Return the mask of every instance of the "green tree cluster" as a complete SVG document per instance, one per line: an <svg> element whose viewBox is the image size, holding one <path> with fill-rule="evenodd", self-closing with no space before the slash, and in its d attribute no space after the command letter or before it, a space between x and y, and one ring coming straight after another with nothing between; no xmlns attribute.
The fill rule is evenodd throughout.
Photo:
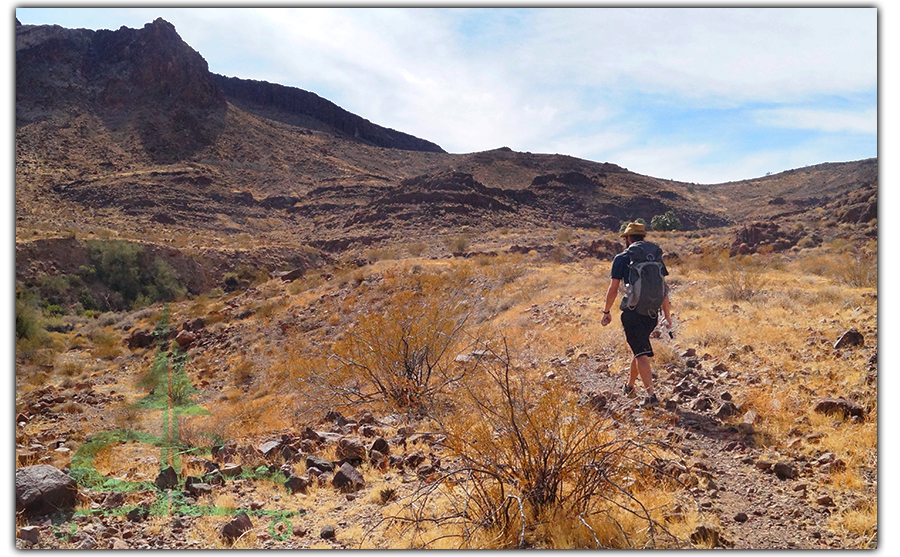
<svg viewBox="0 0 900 557"><path fill-rule="evenodd" d="M85 284L99 283L112 291L112 295L104 296L102 301L98 300L98 296L89 289L82 290L79 296L79 301L86 309L113 310L129 307L139 307L162 301L173 301L183 298L187 289L181 284L175 271L170 265L160 258L148 259L145 255L143 248L140 244L118 240L100 241L87 241L91 265L80 269L79 276Z"/></svg>

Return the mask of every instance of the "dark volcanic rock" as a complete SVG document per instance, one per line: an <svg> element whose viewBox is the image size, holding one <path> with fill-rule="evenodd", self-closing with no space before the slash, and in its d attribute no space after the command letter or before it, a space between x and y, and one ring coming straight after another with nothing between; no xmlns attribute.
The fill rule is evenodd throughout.
<svg viewBox="0 0 900 557"><path fill-rule="evenodd" d="M834 349L839 349L849 347L864 346L864 336L855 328L851 328L841 335L834 345Z"/></svg>
<svg viewBox="0 0 900 557"><path fill-rule="evenodd" d="M249 530L253 527L252 521L246 513L241 512L236 515L234 519L224 525L220 531L221 536L227 539L235 539L241 536L245 532Z"/></svg>
<svg viewBox="0 0 900 557"><path fill-rule="evenodd" d="M72 510L75 506L77 495L77 486L75 481L68 475L50 465L36 465L16 469L15 476L16 502L16 512L23 511L32 516L51 513L61 510Z"/></svg>
<svg viewBox="0 0 900 557"><path fill-rule="evenodd" d="M334 470L334 464L330 461L323 458L312 455L306 458L306 468L316 468L322 471L326 472Z"/></svg>
<svg viewBox="0 0 900 557"><path fill-rule="evenodd" d="M384 221L392 218L403 221L416 221L429 222L441 215L452 214L474 223L479 220L479 215L498 212L514 213L515 200L504 190L496 188L488 188L476 181L472 175L460 172L447 171L441 173L419 176L405 180L396 188L355 213L345 224L349 226Z"/></svg>
<svg viewBox="0 0 900 557"><path fill-rule="evenodd" d="M333 485L342 491L352 493L360 490L366 486L365 481L361 473L355 468L348 463L344 463L335 474L332 480Z"/></svg>
<svg viewBox="0 0 900 557"><path fill-rule="evenodd" d="M214 81L202 56L181 40L173 25L160 18L140 29L121 28L115 31L105 30L67 29L57 26L24 25L16 28L16 112L18 125L44 118L55 110L87 110L99 115L110 129L133 128L138 134L147 154L156 162L169 163L179 160L212 142L224 127L224 118L227 102L224 94Z"/></svg>
<svg viewBox="0 0 900 557"><path fill-rule="evenodd" d="M862 407L857 404L842 398L824 398L818 400L815 404L814 411L826 414L841 413L850 416L855 416L860 418L864 418L864 411Z"/></svg>

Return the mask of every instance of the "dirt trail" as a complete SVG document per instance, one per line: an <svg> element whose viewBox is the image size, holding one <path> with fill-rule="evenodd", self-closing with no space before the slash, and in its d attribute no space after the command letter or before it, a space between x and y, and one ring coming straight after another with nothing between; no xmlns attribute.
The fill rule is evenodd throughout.
<svg viewBox="0 0 900 557"><path fill-rule="evenodd" d="M694 382L704 385L696 397L683 397L673 391L685 369L654 370L656 392L661 404L652 410L641 408L643 387L638 379L634 398L626 397L621 390L628 374L584 361L570 375L577 389L585 393L601 393L607 401L603 411L649 432L652 438L664 440L681 455L679 462L698 480L695 486L684 482L684 491L677 497L675 510L696 510L708 517L711 524L719 524L720 546L737 549L809 549L877 547L877 538L864 540L854 535L845 537L830 531L829 524L832 513L837 512L826 485L827 477L815 464L802 457L783 456L775 461L767 450L756 443L753 434L745 434L715 415L723 402L722 393L727 398L741 389L735 380L727 380L710 385L702 372L693 375ZM771 470L779 463L787 466L795 473L794 477L781 477ZM704 396L713 402L707 410L693 410L694 402ZM858 502L877 497L877 488L870 484Z"/></svg>

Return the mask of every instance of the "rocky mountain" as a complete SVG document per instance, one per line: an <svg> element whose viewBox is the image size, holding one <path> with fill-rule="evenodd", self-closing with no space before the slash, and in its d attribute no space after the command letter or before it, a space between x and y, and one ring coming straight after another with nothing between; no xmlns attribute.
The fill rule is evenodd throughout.
<svg viewBox="0 0 900 557"><path fill-rule="evenodd" d="M101 236L166 242L184 249L220 248L224 237L251 247L263 245L318 246L334 250L457 233L463 227L482 234L501 228L525 232L565 227L613 231L624 221L674 212L688 231L823 209L841 216L871 217L877 205L877 160L822 165L730 184L698 185L644 176L608 162L600 163L557 154L520 153L505 147L479 153L449 154L434 143L376 125L310 92L290 87L211 74L203 57L183 41L171 24L159 18L140 29L92 30L26 25L16 26L16 241L63 236Z"/></svg>

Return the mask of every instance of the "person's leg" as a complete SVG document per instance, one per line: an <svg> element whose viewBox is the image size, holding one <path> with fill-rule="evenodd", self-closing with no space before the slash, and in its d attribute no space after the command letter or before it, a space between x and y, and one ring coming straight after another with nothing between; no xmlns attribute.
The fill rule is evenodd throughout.
<svg viewBox="0 0 900 557"><path fill-rule="evenodd" d="M652 380L652 372L650 358L648 355L643 355L637 356L632 360L632 377L639 373L642 381L647 391L648 396L652 396L654 392ZM635 381L632 378L632 383Z"/></svg>
<svg viewBox="0 0 900 557"><path fill-rule="evenodd" d="M630 365L630 373L629 378L627 384L629 387L633 387L638 376L639 372L637 358L633 358Z"/></svg>

